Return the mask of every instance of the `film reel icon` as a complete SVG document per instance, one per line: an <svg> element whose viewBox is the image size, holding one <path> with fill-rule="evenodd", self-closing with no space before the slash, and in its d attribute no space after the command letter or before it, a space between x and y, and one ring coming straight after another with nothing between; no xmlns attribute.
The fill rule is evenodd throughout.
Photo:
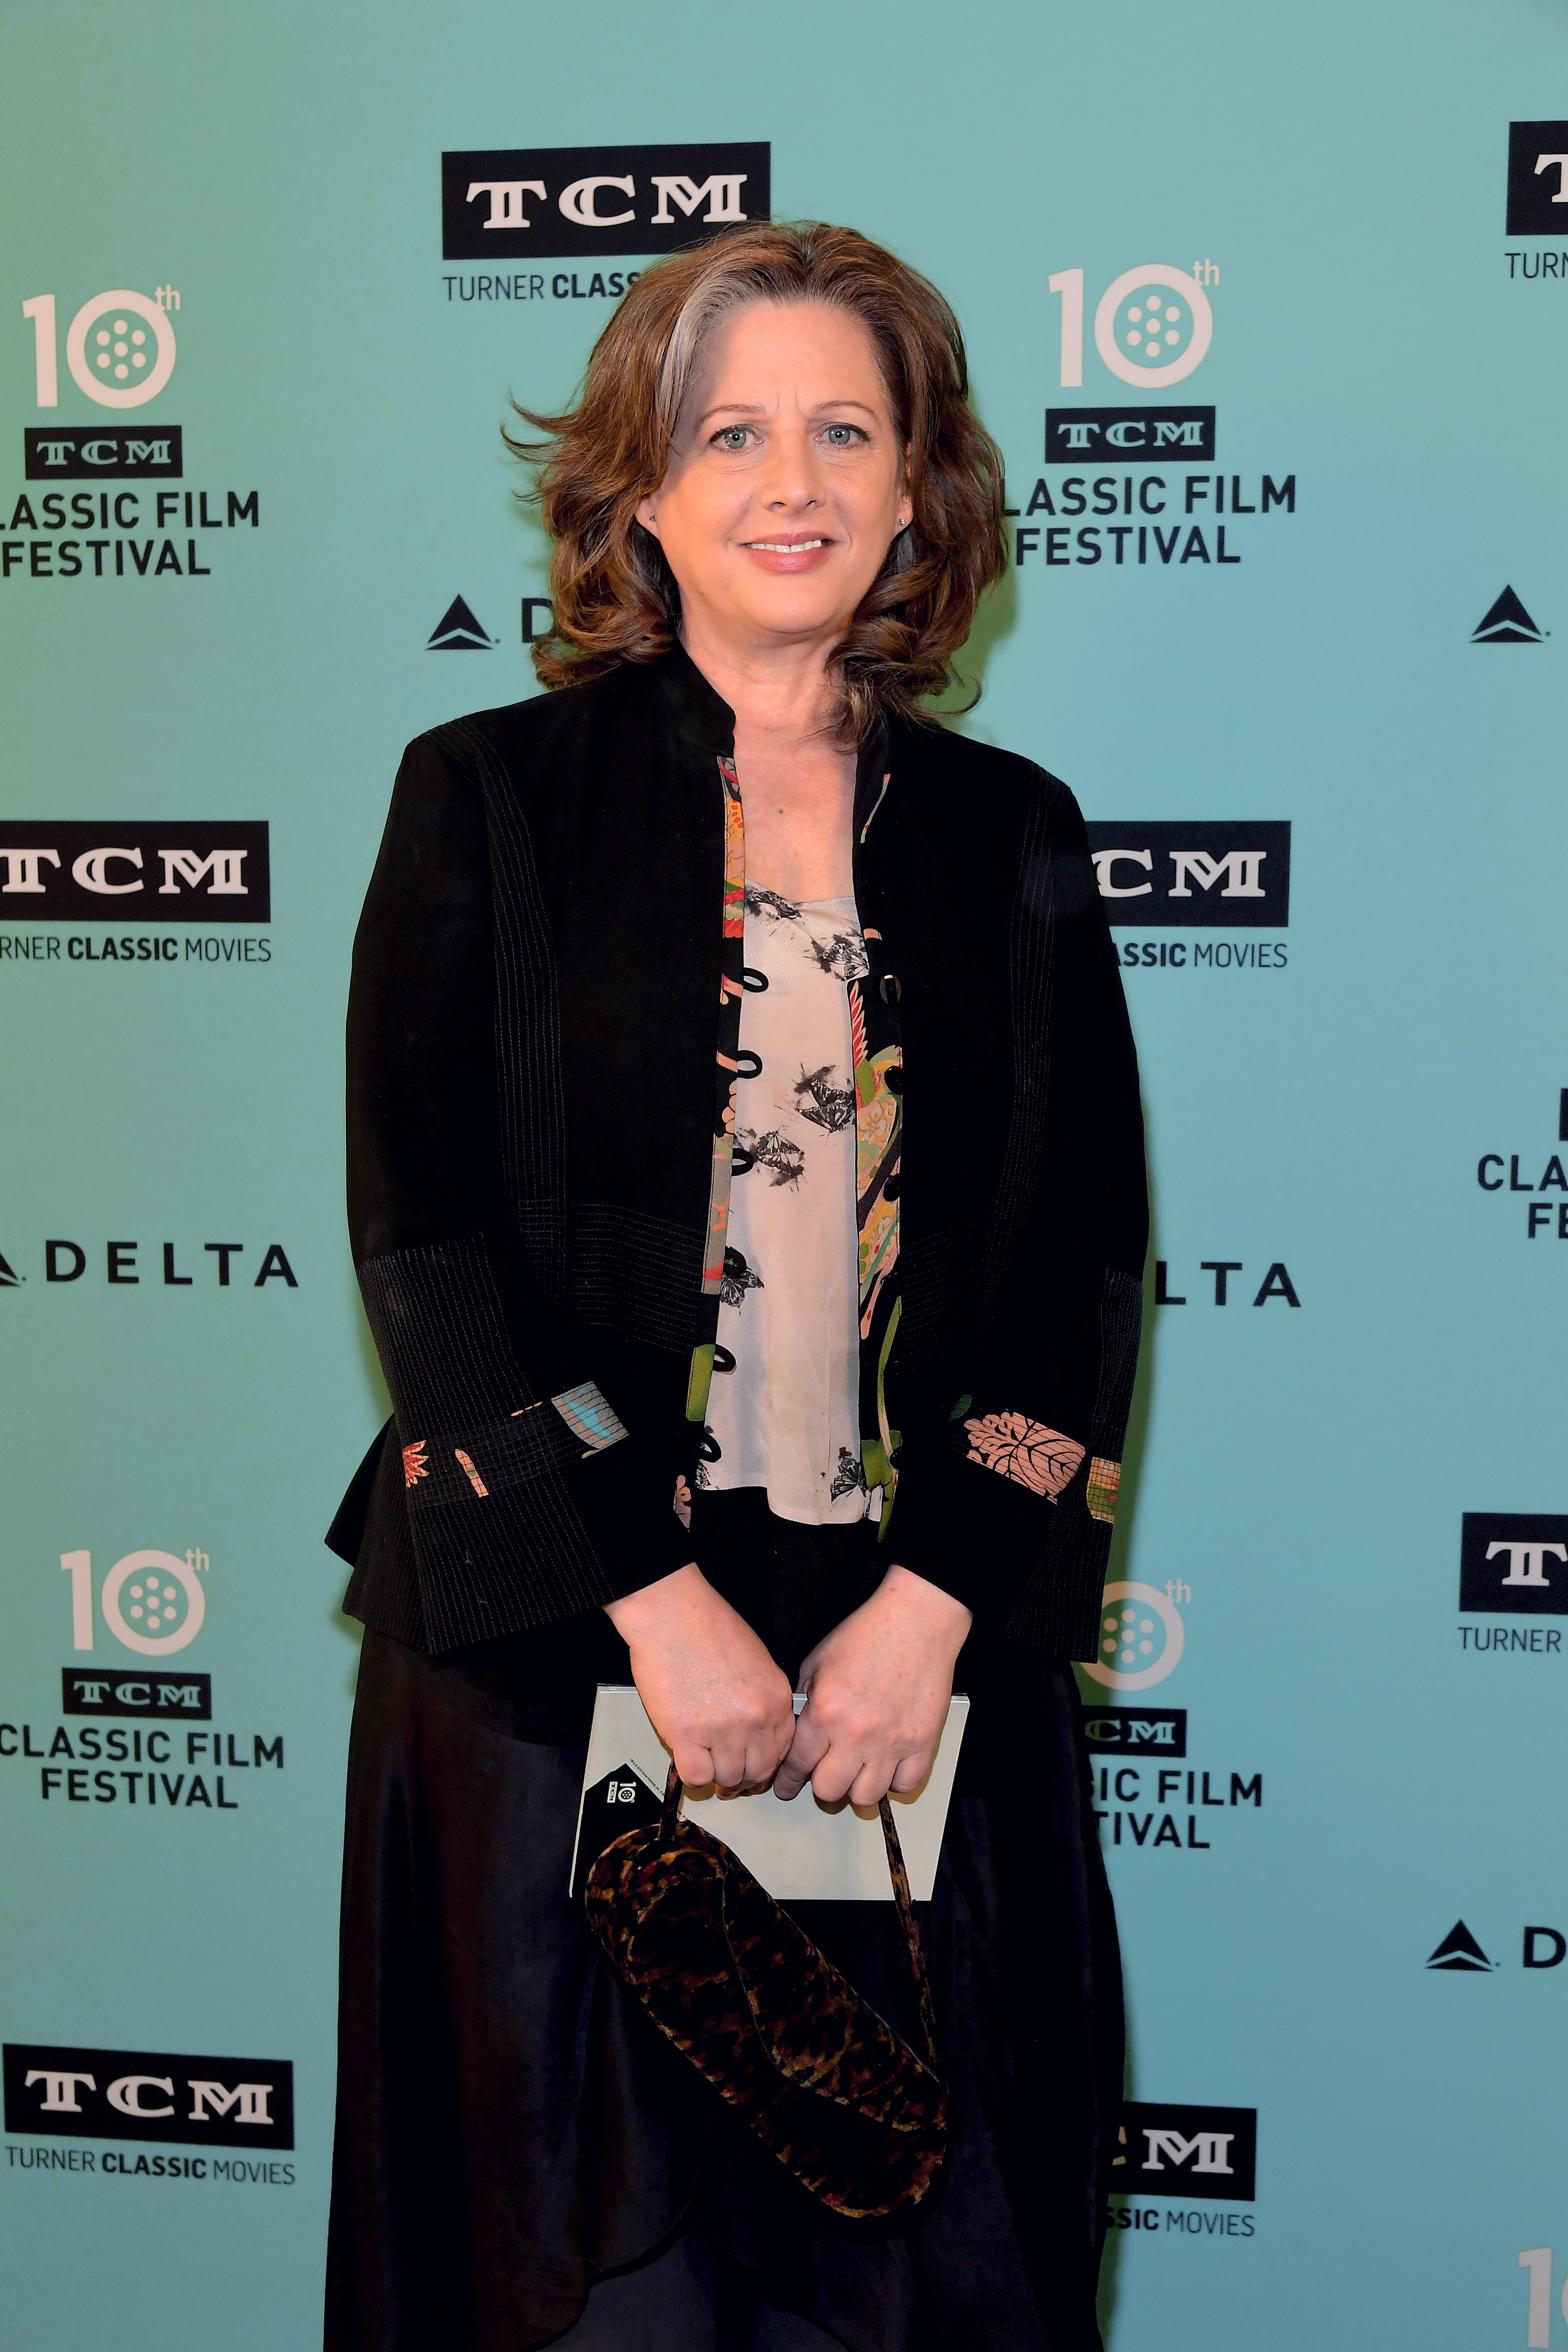
<svg viewBox="0 0 1568 2352"><path fill-rule="evenodd" d="M1080 1670L1101 1685L1126 1691L1147 1689L1168 1677L1179 1661L1184 1645L1184 1625L1176 1605L1155 1588L1139 1581L1117 1580L1105 1585L1097 1659L1083 1664Z"/></svg>
<svg viewBox="0 0 1568 2352"><path fill-rule="evenodd" d="M198 1573L188 1562L161 1549L145 1549L132 1552L117 1561L104 1580L99 1603L106 1627L123 1646L146 1656L167 1656L184 1649L195 1640L205 1620L205 1594Z"/></svg>
<svg viewBox="0 0 1568 2352"><path fill-rule="evenodd" d="M176 341L173 325L154 299L124 289L96 294L78 310L67 333L66 356L71 376L81 393L101 405L121 410L137 407L153 399L168 382L175 363Z"/></svg>

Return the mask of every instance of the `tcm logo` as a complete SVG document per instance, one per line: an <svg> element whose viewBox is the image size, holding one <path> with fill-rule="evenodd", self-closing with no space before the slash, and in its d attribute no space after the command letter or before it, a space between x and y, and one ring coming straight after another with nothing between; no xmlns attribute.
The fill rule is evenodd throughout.
<svg viewBox="0 0 1568 2352"><path fill-rule="evenodd" d="M100 1718L211 1720L211 1677L205 1674L162 1674L153 1676L62 1669L62 1711L66 1716Z"/></svg>
<svg viewBox="0 0 1568 2352"><path fill-rule="evenodd" d="M1187 1752L1187 1710L1180 1708L1161 1709L1108 1706L1098 1708L1086 1707L1082 1717L1086 1743L1095 1751L1145 1754L1184 1758Z"/></svg>
<svg viewBox="0 0 1568 2352"><path fill-rule="evenodd" d="M1255 2198L1257 2111L1253 2109L1129 2103L1124 2105L1117 2154L1112 2160L1111 2194L1134 2193L1247 2201Z"/></svg>
<svg viewBox="0 0 1568 2352"><path fill-rule="evenodd" d="M158 430L127 430L29 428L24 430L25 469L27 480L183 478L183 430L177 426L164 426Z"/></svg>
<svg viewBox="0 0 1568 2352"><path fill-rule="evenodd" d="M1215 409L1211 406L1047 408L1046 415L1045 456L1047 462L1063 464L1093 461L1127 465L1157 457L1187 462L1212 461L1215 455Z"/></svg>
<svg viewBox="0 0 1568 2352"><path fill-rule="evenodd" d="M1087 827L1100 896L1112 926L1286 929L1289 919L1290 822L1095 822Z"/></svg>
<svg viewBox="0 0 1568 2352"><path fill-rule="evenodd" d="M5 2129L16 2133L286 2149L294 2146L292 2064L289 2062L96 2049L7 2044L4 2046Z"/></svg>
<svg viewBox="0 0 1568 2352"><path fill-rule="evenodd" d="M163 286L152 298L124 288L93 295L75 312L65 335L65 357L70 377L83 396L109 409L131 409L147 404L165 388L175 365L178 345L169 312L181 309L180 295L172 286ZM36 401L40 409L59 405L58 337L56 295L37 295L22 302L22 315L33 324Z"/></svg>
<svg viewBox="0 0 1568 2352"><path fill-rule="evenodd" d="M140 920L267 923L270 919L268 835L268 823L75 822L37 820L0 824L0 918L121 923L132 914Z"/></svg>
<svg viewBox="0 0 1568 2352"><path fill-rule="evenodd" d="M451 152L442 157L443 252L446 258L488 259L661 253L701 237L718 226L768 217L771 210L770 145L763 143Z"/></svg>
<svg viewBox="0 0 1568 2352"><path fill-rule="evenodd" d="M1507 194L1506 233L1510 236L1545 236L1568 238L1568 121L1510 122Z"/></svg>
<svg viewBox="0 0 1568 2352"><path fill-rule="evenodd" d="M1462 1612L1489 1613L1502 1612L1539 1614L1568 1614L1568 1515L1465 1513L1462 1517L1459 1607Z"/></svg>
<svg viewBox="0 0 1568 2352"><path fill-rule="evenodd" d="M97 1603L105 1627L122 1646L143 1656L162 1658L184 1650L195 1639L205 1621L205 1593L202 1578L211 1566L207 1553L193 1548L182 1558L153 1547L136 1550L118 1559L103 1579ZM91 1551L80 1549L59 1555L59 1569L69 1577L73 1647L79 1652L93 1652L95 1625ZM67 1711L119 1713L122 1709L97 1705ZM100 1691L113 1686L108 1680L90 1685ZM183 1711L183 1704L166 1708L171 1713Z"/></svg>

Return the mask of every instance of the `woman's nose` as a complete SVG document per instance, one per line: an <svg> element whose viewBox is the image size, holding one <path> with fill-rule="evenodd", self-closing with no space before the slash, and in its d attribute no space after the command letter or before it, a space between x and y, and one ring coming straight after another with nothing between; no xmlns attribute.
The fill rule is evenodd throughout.
<svg viewBox="0 0 1568 2352"><path fill-rule="evenodd" d="M763 503L774 508L805 508L820 503L822 496L821 460L805 427L775 434L770 443L762 482L758 486Z"/></svg>

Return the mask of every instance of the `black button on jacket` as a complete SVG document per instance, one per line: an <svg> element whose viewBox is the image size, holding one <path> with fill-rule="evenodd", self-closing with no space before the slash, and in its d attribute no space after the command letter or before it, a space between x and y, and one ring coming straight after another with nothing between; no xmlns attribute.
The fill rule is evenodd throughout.
<svg viewBox="0 0 1568 2352"><path fill-rule="evenodd" d="M376 1630L434 1653L572 1617L668 1573L693 1553L674 1498L699 1462L731 1163L728 1101L739 1001L739 844L731 712L679 650L655 663L431 730L406 751L355 943L348 1034L349 1212L354 1259L395 1412L350 1488L329 1539L355 1566L346 1606ZM864 1455L882 1508L881 1549L1054 1657L1093 1655L1139 1330L1147 1213L1137 1066L1115 958L1077 803L1063 784L1025 760L942 730L887 721L861 749L855 809L856 896L873 965L853 999L861 1223Z"/></svg>

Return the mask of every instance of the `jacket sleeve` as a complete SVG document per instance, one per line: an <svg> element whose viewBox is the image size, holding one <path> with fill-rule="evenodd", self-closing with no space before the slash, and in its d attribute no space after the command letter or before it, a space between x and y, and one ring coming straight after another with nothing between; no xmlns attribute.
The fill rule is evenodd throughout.
<svg viewBox="0 0 1568 2352"><path fill-rule="evenodd" d="M490 859L482 783L454 749L426 736L405 753L354 944L347 1036L348 1196L351 1239L365 1308L395 1409L395 1431L427 1645L436 1652L578 1613L668 1573L691 1556L673 1506L674 1469L623 1422L532 1282L517 1246L501 1173ZM508 1033L529 1030L528 1007Z"/></svg>
<svg viewBox="0 0 1568 2352"><path fill-rule="evenodd" d="M1013 1081L965 1384L942 1433L930 1432L901 1473L890 1547L906 1564L964 1601L982 1618L1005 1613L1010 1636L1059 1657L1094 1657L1140 1338L1148 1210L1139 1071L1115 954L1079 807L1065 785L1039 775L1040 798L1025 829L1008 945Z"/></svg>

